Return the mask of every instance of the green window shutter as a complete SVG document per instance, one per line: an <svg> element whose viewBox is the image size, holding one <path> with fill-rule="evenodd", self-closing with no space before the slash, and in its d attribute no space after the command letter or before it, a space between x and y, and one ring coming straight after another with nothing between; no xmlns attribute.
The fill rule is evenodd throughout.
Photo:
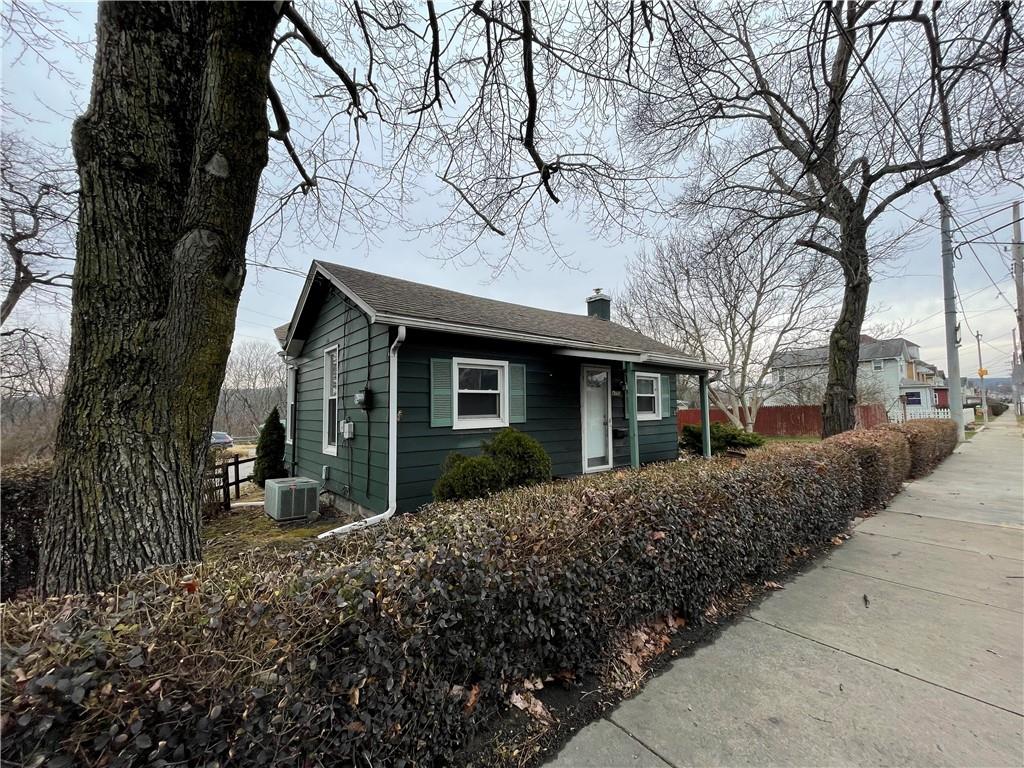
<svg viewBox="0 0 1024 768"><path fill-rule="evenodd" d="M431 358L430 363L430 427L451 427L453 423L453 402L452 359L437 359Z"/></svg>
<svg viewBox="0 0 1024 768"><path fill-rule="evenodd" d="M671 379L669 375L661 374L660 377L662 404L661 414L662 418L667 418L673 415L675 410L672 406L671 389Z"/></svg>
<svg viewBox="0 0 1024 768"><path fill-rule="evenodd" d="M509 364L509 423L526 423L526 366L522 364Z"/></svg>

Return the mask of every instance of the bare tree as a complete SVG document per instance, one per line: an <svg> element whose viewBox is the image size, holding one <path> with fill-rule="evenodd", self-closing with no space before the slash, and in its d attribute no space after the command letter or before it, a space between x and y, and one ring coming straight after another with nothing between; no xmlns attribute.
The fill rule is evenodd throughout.
<svg viewBox="0 0 1024 768"><path fill-rule="evenodd" d="M263 181L270 207L256 223L270 228L276 211L292 203L336 224L310 230L327 237L407 199L409 179L434 177L447 196L440 223L467 225L466 250L488 236L504 237L506 259L566 196L592 200L603 221L624 217L650 184L640 169L627 167L610 140L610 129L626 110L617 89L630 88L641 67L633 47L647 38L634 7L615 9L583 2L547 9L525 2L413 8L398 3L367 7L358 2L299 8L295 3L100 3L90 106L75 124L72 140L81 187L70 362L55 460L55 476L40 557L39 588L49 593L94 589L152 564L191 560L200 557L199 518L204 460L245 274L245 252L271 141L276 174Z"/></svg>
<svg viewBox="0 0 1024 768"><path fill-rule="evenodd" d="M72 166L56 163L39 148L33 146L15 134L5 134L0 141L0 210L2 217L0 231L5 247L0 267L3 298L0 308L0 323L6 323L21 299L33 292L53 303L63 304L68 300L74 260L74 236L77 201L77 183Z"/></svg>
<svg viewBox="0 0 1024 768"><path fill-rule="evenodd" d="M68 357L68 341L60 332L43 334L29 329L17 328L5 332L0 350L0 399L3 403L2 462L21 461L50 455L53 449L57 422Z"/></svg>
<svg viewBox="0 0 1024 768"><path fill-rule="evenodd" d="M845 287L841 312L831 334L828 381L823 404L824 434L833 434L854 427L858 340L867 305L870 281L869 235L881 216L917 190L940 181L966 189L978 176L964 171L989 170L1007 177L1021 176L1022 121L1024 117L1024 45L1017 25L1019 5L1006 3L903 3L853 2L820 4L731 2L715 4L658 5L653 12L655 26L665 27L668 43L657 48L657 67L662 76L658 90L647 95L637 111L638 136L659 160L687 159L692 184L685 197L690 210L738 209L772 222L793 218L806 226L798 242L834 259L842 269Z"/></svg>
<svg viewBox="0 0 1024 768"><path fill-rule="evenodd" d="M713 403L738 427L753 431L759 407L776 390L771 373L771 361L789 350L821 340L838 307L835 270L826 256L792 245L792 232L778 227L768 231L727 221L703 228L693 221L679 227L676 234L637 255L628 266L628 279L617 309L627 324L658 339L691 352L703 360L724 362L728 368L709 393Z"/></svg>
<svg viewBox="0 0 1024 768"><path fill-rule="evenodd" d="M271 343L254 340L248 340L234 346L228 359L215 421L230 433L245 430L244 434L256 434L272 408L276 406L283 412L285 408L286 388L285 368L278 354L278 347Z"/></svg>

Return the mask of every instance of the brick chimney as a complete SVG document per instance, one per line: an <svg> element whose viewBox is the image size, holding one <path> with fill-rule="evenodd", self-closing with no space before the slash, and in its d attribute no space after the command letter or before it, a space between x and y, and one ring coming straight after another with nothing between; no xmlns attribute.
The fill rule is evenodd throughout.
<svg viewBox="0 0 1024 768"><path fill-rule="evenodd" d="M603 293L601 288L595 288L593 295L587 298L587 314L591 317L595 317L606 321L610 320L610 314L611 298Z"/></svg>

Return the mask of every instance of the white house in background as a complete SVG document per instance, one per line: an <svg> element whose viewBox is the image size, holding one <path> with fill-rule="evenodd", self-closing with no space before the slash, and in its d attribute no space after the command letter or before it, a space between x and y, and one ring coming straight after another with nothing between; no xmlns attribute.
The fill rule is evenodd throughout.
<svg viewBox="0 0 1024 768"><path fill-rule="evenodd" d="M903 338L878 339L862 334L859 355L858 386L861 403L878 402L883 404L892 421L928 415L937 408L948 408L948 390L944 372L933 365L921 360L919 346ZM768 400L768 405L786 405L820 403L827 380L828 346L782 352L772 363L773 384L779 389Z"/></svg>

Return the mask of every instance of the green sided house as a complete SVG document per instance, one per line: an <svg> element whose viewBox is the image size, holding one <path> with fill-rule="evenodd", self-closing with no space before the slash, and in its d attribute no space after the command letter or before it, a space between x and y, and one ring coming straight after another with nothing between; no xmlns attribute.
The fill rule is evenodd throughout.
<svg viewBox="0 0 1024 768"><path fill-rule="evenodd" d="M610 321L610 298L599 291L586 300L586 315L557 312L486 299L316 260L312 265L290 323L275 330L288 368L287 459L291 475L317 479L334 506L364 518L358 528L428 503L443 460L451 451L476 454L485 438L510 425L536 438L551 456L554 476L568 476L677 458L676 373L698 376L705 415L705 453L709 450L706 425L708 375L720 369Z"/></svg>

